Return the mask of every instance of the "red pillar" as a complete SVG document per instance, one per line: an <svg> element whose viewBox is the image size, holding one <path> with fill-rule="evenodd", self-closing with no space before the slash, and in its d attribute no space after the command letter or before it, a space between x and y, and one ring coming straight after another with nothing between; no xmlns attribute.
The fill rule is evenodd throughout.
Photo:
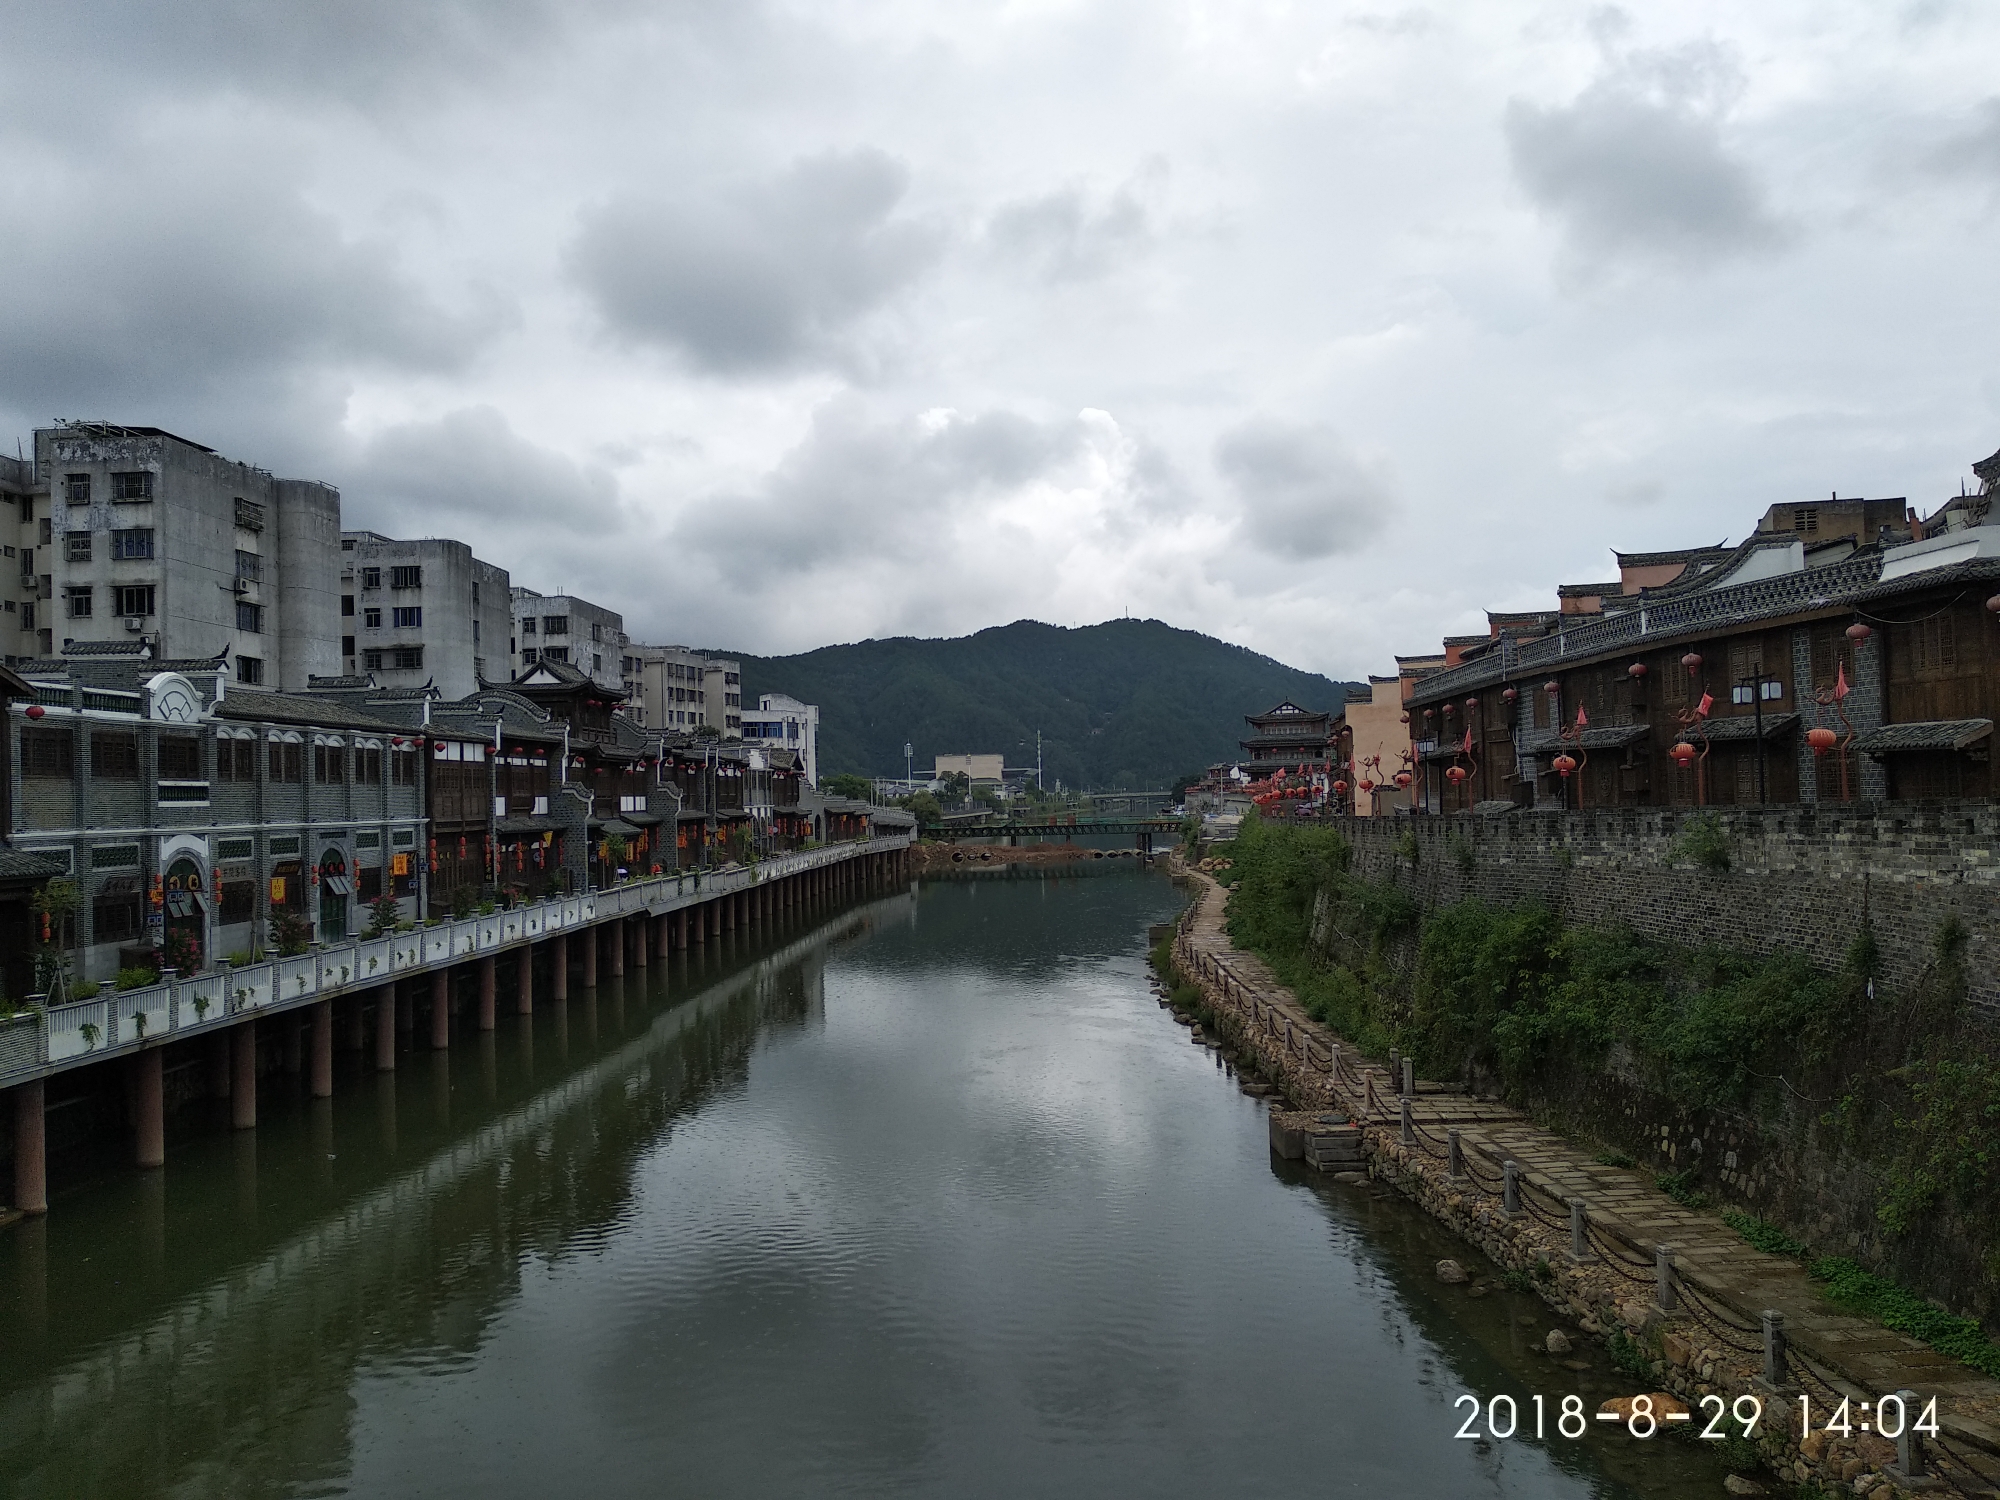
<svg viewBox="0 0 2000 1500"><path fill-rule="evenodd" d="M311 1035L310 1093L313 1098L329 1098L333 1092L334 1009L331 999L316 1003L313 1009Z"/></svg>
<svg viewBox="0 0 2000 1500"><path fill-rule="evenodd" d="M529 944L523 946L518 953L517 996L516 1004L517 1014L531 1015L533 1004L533 946Z"/></svg>
<svg viewBox="0 0 2000 1500"><path fill-rule="evenodd" d="M231 1033L232 1053L231 1103L232 1126L237 1129L253 1129L257 1123L256 1076L257 1024L254 1018L238 1024Z"/></svg>
<svg viewBox="0 0 2000 1500"><path fill-rule="evenodd" d="M141 1168L155 1168L164 1166L162 1050L157 1047L146 1047L134 1060L137 1085L133 1093L135 1136L135 1164Z"/></svg>
<svg viewBox="0 0 2000 1500"><path fill-rule="evenodd" d="M375 1034L377 1071L393 1071L396 1066L397 1006L396 985L392 982L376 989L376 1019Z"/></svg>
<svg viewBox="0 0 2000 1500"><path fill-rule="evenodd" d="M552 957L552 1000L565 1001L568 993L568 935L564 933L555 936Z"/></svg>
<svg viewBox="0 0 2000 1500"><path fill-rule="evenodd" d="M494 1030L495 1019L497 980L497 957L489 954L479 960L478 973L479 995L478 1028L482 1031Z"/></svg>
<svg viewBox="0 0 2000 1500"><path fill-rule="evenodd" d="M450 969L436 970L432 975L431 990L431 1044L434 1050L446 1050L450 1045Z"/></svg>
<svg viewBox="0 0 2000 1500"><path fill-rule="evenodd" d="M42 1214L47 1212L44 1084L37 1080L19 1085L13 1089L15 1113L14 1188L15 1206L24 1213Z"/></svg>

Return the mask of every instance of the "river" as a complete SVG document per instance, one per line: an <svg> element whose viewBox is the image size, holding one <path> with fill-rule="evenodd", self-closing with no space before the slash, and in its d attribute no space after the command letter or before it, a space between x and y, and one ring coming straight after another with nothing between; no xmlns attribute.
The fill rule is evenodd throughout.
<svg viewBox="0 0 2000 1500"><path fill-rule="evenodd" d="M1152 998L1144 962L1144 929L1179 909L1169 882L1123 863L1090 876L939 881L749 945L733 939L401 1062L382 1076L343 1053L334 1099L316 1103L267 1078L257 1132L181 1131L162 1173L105 1165L57 1196L49 1218L0 1234L0 1492L24 1496L1028 1496L1711 1496L1723 1493L1714 1451L1593 1432L1582 1441L1455 1441L1460 1393L1550 1395L1634 1390L1603 1364L1572 1372L1532 1348L1553 1324L1532 1298L1438 1284L1437 1258L1476 1258L1396 1196L1337 1184L1269 1156L1264 1113Z"/></svg>

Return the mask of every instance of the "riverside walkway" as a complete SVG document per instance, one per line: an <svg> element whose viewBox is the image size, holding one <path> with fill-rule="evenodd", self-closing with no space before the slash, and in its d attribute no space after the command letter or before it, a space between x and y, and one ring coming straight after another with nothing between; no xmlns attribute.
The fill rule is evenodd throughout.
<svg viewBox="0 0 2000 1500"><path fill-rule="evenodd" d="M2000 1485L2000 1384L1912 1338L1827 1304L1799 1261L1756 1251L1713 1212L1692 1209L1670 1198L1642 1171L1602 1164L1585 1148L1537 1125L1516 1109L1370 1060L1310 1016L1262 960L1234 948L1223 924L1227 892L1200 871L1178 870L1199 893L1181 922L1174 949L1182 971L1290 1064L1280 1068L1302 1108L1341 1110L1362 1125L1372 1159L1407 1163L1451 1191L1453 1216L1480 1222L1515 1221L1544 1240L1584 1250L1568 1274L1603 1291L1601 1300L1647 1315L1627 1324L1659 1323L1687 1349L1714 1355L1705 1363L1756 1372L1764 1357L1762 1318L1767 1309L1782 1313L1792 1375L1813 1404L1817 1427L1845 1396L1859 1403L1908 1388L1939 1399L1943 1491L1983 1497ZM1659 1312L1657 1246L1671 1246L1672 1316ZM1517 1172L1516 1209L1507 1213L1505 1174L1510 1161ZM1406 1128L1402 1084L1411 1085Z"/></svg>

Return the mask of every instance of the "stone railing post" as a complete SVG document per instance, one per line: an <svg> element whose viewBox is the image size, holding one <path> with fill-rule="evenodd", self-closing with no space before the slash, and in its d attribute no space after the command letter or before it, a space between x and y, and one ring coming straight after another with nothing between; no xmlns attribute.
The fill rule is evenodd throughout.
<svg viewBox="0 0 2000 1500"><path fill-rule="evenodd" d="M1503 1162L1503 1212L1510 1218L1520 1213L1519 1184L1518 1180L1519 1170L1517 1163L1510 1159Z"/></svg>
<svg viewBox="0 0 2000 1500"><path fill-rule="evenodd" d="M1784 1313L1775 1309L1766 1309L1762 1314L1764 1364L1763 1379L1766 1385L1775 1390L1782 1390L1790 1385L1788 1349Z"/></svg>
<svg viewBox="0 0 2000 1500"><path fill-rule="evenodd" d="M1656 1287L1656 1305L1663 1312L1671 1313L1677 1309L1677 1294L1674 1282L1674 1253L1670 1246L1661 1244L1656 1246L1655 1255Z"/></svg>
<svg viewBox="0 0 2000 1500"><path fill-rule="evenodd" d="M1904 1408L1901 1430L1896 1439L1896 1459L1885 1469L1899 1489L1926 1490L1938 1487L1940 1480L1930 1472L1922 1437L1915 1425L1923 1408L1921 1398L1915 1390L1903 1389L1895 1393Z"/></svg>
<svg viewBox="0 0 2000 1500"><path fill-rule="evenodd" d="M1460 1131L1456 1128L1450 1128L1447 1133L1448 1145L1448 1174L1454 1181L1464 1179L1465 1172Z"/></svg>
<svg viewBox="0 0 2000 1500"><path fill-rule="evenodd" d="M1400 1141L1403 1146L1413 1146L1417 1143L1413 1124L1412 1101L1408 1095L1403 1095L1400 1100Z"/></svg>
<svg viewBox="0 0 2000 1500"><path fill-rule="evenodd" d="M1586 1202L1583 1198L1578 1197L1569 1199L1570 1212L1571 1244L1568 1257L1572 1262L1580 1264L1593 1258L1588 1241Z"/></svg>
<svg viewBox="0 0 2000 1500"><path fill-rule="evenodd" d="M1372 1069L1364 1073L1364 1099L1363 1114L1364 1120L1372 1120L1376 1110L1376 1096L1375 1075Z"/></svg>
<svg viewBox="0 0 2000 1500"><path fill-rule="evenodd" d="M1400 1091L1406 1097L1413 1097L1415 1092L1414 1063L1412 1058L1405 1056L1401 1060Z"/></svg>

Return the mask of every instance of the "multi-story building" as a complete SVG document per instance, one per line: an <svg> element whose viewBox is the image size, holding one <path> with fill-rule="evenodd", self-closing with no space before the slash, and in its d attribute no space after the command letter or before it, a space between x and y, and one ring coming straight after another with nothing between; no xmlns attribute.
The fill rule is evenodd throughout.
<svg viewBox="0 0 2000 1500"><path fill-rule="evenodd" d="M11 663L43 655L39 616L44 610L40 596L40 578L36 566L41 531L50 516L45 493L34 484L34 465L24 459L0 455L0 657Z"/></svg>
<svg viewBox="0 0 2000 1500"><path fill-rule="evenodd" d="M1337 726L1334 714L1310 711L1286 700L1261 714L1245 716L1250 732L1240 744L1246 755L1242 766L1252 777L1261 778L1308 763L1328 761Z"/></svg>
<svg viewBox="0 0 2000 1500"><path fill-rule="evenodd" d="M613 692L623 691L622 657L626 645L621 614L567 593L545 595L518 585L511 590L515 676L525 675L540 660L575 667L599 686Z"/></svg>
<svg viewBox="0 0 2000 1500"><path fill-rule="evenodd" d="M35 655L58 656L72 645L144 641L155 659L229 660L238 683L288 691L304 690L310 677L339 670L339 494L319 482L281 479L156 428L74 421L35 432Z"/></svg>
<svg viewBox="0 0 2000 1500"><path fill-rule="evenodd" d="M475 557L467 543L440 539L398 540L368 530L342 533L340 620L343 669L346 675L365 674L384 688L414 688L430 683L447 699L464 698L486 683L505 681L513 676L513 613L509 572Z"/></svg>
<svg viewBox="0 0 2000 1500"><path fill-rule="evenodd" d="M417 913L424 817L418 747L395 726L328 700L243 687L220 661L151 660L131 645L23 668L34 697L6 713L4 761L17 778L8 805L12 847L78 882L82 902L64 946L82 954L81 979L106 980L127 964L157 963L180 948L197 965L270 946L274 912L301 918L303 941L335 939L360 930L361 905L385 893L408 899L405 914Z"/></svg>
<svg viewBox="0 0 2000 1500"><path fill-rule="evenodd" d="M770 749L784 749L793 752L808 785L818 786L817 737L820 709L783 694L760 695L757 710L744 710L742 717L742 738Z"/></svg>
<svg viewBox="0 0 2000 1500"><path fill-rule="evenodd" d="M686 733L706 725L724 739L744 736L740 661L710 657L685 647L643 645L629 640L623 645L621 665L629 715L647 728Z"/></svg>

